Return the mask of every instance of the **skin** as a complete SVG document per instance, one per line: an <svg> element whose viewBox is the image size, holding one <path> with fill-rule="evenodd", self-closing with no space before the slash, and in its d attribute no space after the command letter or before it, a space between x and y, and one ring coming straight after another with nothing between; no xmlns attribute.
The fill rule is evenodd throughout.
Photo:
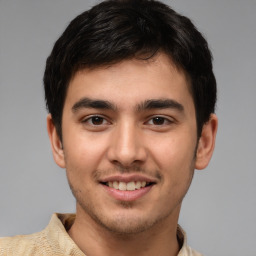
<svg viewBox="0 0 256 256"><path fill-rule="evenodd" d="M217 128L217 118L213 113L209 121L204 125L200 139L197 138L197 129L194 103L189 88L190 84L183 71L177 68L167 56L162 53L147 61L132 59L111 66L92 69L85 69L77 72L71 81L68 89L63 111L62 128L63 138L60 142L50 114L46 120L54 158L59 167L66 168L68 180L73 193L77 201L77 218L68 233L82 251L88 255L178 255L179 248L176 236L177 223L182 201L191 183L195 168L202 169L206 167L210 160L214 147ZM119 200L112 196L102 182L114 176L120 178L128 178L136 174L142 179L146 178L152 181L149 191L134 200ZM96 100L110 103L107 107L97 104L92 107ZM159 103L147 106L148 101Z"/></svg>

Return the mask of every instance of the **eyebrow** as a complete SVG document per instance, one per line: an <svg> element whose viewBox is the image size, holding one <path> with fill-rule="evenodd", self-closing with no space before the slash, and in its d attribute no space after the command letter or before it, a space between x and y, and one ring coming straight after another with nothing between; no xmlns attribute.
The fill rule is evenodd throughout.
<svg viewBox="0 0 256 256"><path fill-rule="evenodd" d="M114 110L117 108L113 104L108 101L102 100L95 100L87 98L83 98L81 99L73 105L72 110L74 112L76 112L81 109L86 108L104 109Z"/></svg>
<svg viewBox="0 0 256 256"><path fill-rule="evenodd" d="M151 99L143 102L135 106L136 111L140 112L144 110L159 109L175 109L183 113L184 109L183 105L172 99ZM108 101L104 100L86 98L82 98L77 102L73 105L72 110L74 113L84 108L104 109L109 110L117 110L117 107L112 103Z"/></svg>
<svg viewBox="0 0 256 256"><path fill-rule="evenodd" d="M176 101L171 99L149 99L151 100L146 100L146 101L138 105L136 109L140 112L140 111L154 109L175 109L179 111L179 112L183 112L184 110L184 106Z"/></svg>

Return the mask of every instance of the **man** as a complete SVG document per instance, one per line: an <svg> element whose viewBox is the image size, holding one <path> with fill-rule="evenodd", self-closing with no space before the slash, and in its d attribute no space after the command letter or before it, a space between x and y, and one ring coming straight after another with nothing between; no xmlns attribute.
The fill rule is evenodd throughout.
<svg viewBox="0 0 256 256"><path fill-rule="evenodd" d="M104 1L73 20L55 44L51 54L47 60L44 77L45 97L48 110L47 126L54 159L59 166L66 169L68 181L77 203L76 214L54 214L48 226L43 231L31 235L0 239L0 255L150 255L173 256L202 255L187 246L185 232L177 225L182 201L191 183L195 169L204 169L209 162L214 148L217 126L217 118L214 112L216 97L216 82L212 69L211 54L205 40L188 18L182 16L160 2L147 0Z"/></svg>

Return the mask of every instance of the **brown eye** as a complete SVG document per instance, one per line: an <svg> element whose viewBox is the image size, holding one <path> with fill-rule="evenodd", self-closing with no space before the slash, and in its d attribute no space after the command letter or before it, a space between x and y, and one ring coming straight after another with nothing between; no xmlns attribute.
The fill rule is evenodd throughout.
<svg viewBox="0 0 256 256"><path fill-rule="evenodd" d="M95 116L88 117L87 119L82 120L82 123L86 125L95 126L101 126L109 124L107 120L103 117L95 115Z"/></svg>
<svg viewBox="0 0 256 256"><path fill-rule="evenodd" d="M98 115L90 115L81 120L82 126L84 129L93 132L99 132L104 131L109 128L112 124L107 117L105 118L104 116Z"/></svg>
<svg viewBox="0 0 256 256"><path fill-rule="evenodd" d="M160 116L155 116L153 117L146 122L148 125L155 126L166 126L172 124L173 122L174 121L170 120L171 119L166 117Z"/></svg>
<svg viewBox="0 0 256 256"><path fill-rule="evenodd" d="M156 117L152 118L152 123L155 125L161 125L165 124L166 119L162 117Z"/></svg>
<svg viewBox="0 0 256 256"><path fill-rule="evenodd" d="M103 118L99 116L95 116L90 118L91 119L91 123L94 125L102 125L104 122L104 118Z"/></svg>

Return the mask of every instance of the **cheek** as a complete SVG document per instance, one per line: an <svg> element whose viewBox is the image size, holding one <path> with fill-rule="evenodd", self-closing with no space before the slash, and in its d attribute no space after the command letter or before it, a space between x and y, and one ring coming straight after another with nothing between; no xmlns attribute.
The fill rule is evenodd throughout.
<svg viewBox="0 0 256 256"><path fill-rule="evenodd" d="M64 141L64 149L66 153L66 155L70 157L69 158L82 164L84 162L88 164L90 164L97 160L101 158L104 153L106 146L106 138L100 134L98 133L95 134L86 132L85 131L81 132L82 131L74 132L76 131L71 131L68 133L73 135L71 136L67 136Z"/></svg>
<svg viewBox="0 0 256 256"><path fill-rule="evenodd" d="M164 179L171 180L176 183L180 183L183 179L190 176L191 172L194 168L194 156L195 152L196 142L191 136L184 136L184 133L181 137L177 134L174 136L167 136L158 141L158 143L152 144L151 149L151 155L154 160L157 164L159 168L163 172Z"/></svg>
<svg viewBox="0 0 256 256"><path fill-rule="evenodd" d="M67 172L68 177L73 181L84 183L84 182L88 181L88 178L91 178L94 172L94 171L98 169L104 157L106 146L102 138L97 138L94 136L88 136L88 134L81 134L79 135L73 135L68 138L66 137L64 141L64 148L65 160ZM75 133L69 133L72 134L77 134Z"/></svg>
<svg viewBox="0 0 256 256"><path fill-rule="evenodd" d="M162 163L175 160L174 162L184 161L188 158L192 159L191 158L192 155L194 155L196 144L196 142L188 136L177 136L179 135L169 136L168 135L160 139L155 142L152 141L151 145L149 147L151 152L159 159L158 162Z"/></svg>

